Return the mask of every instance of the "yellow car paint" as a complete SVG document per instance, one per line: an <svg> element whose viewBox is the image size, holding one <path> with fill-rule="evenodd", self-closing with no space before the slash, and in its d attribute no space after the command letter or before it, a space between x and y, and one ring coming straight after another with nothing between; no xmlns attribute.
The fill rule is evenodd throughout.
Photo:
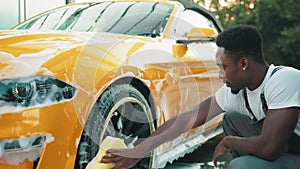
<svg viewBox="0 0 300 169"><path fill-rule="evenodd" d="M174 7L163 34L160 38L155 38L107 33L51 31L47 32L19 31L13 30L0 32L0 80L7 79L15 79L23 77L42 76L48 76L53 77L73 86L78 90L71 100L56 103L45 106L22 107L14 108L0 104L0 141L24 139L28 139L39 136L45 137L45 143L39 150L39 159L37 164L25 158L31 155L24 153L24 160L20 159L18 163L11 164L7 161L9 153L4 154L0 151L0 168L11 169L15 168L22 169L32 169L35 164L37 169L62 168L73 168L80 139L84 126L95 103L108 86L123 78L134 78L141 82L149 92L152 99L155 113L157 117L156 126L158 127L174 116L192 107L212 94L222 85L222 81L218 78L218 68L214 62L214 58L208 59L202 59L195 55L189 55L190 47L178 44L172 39L168 39L173 34L172 25L183 8L180 3L164 0L163 3L171 3ZM168 143L160 148L162 152L170 148L175 141ZM146 60L153 50L150 50L153 45L158 52L150 59ZM136 64L137 58L143 58ZM219 126L220 119L216 121ZM215 45L209 46L214 49ZM196 133L192 130L190 134ZM9 152L17 154L19 152Z"/></svg>

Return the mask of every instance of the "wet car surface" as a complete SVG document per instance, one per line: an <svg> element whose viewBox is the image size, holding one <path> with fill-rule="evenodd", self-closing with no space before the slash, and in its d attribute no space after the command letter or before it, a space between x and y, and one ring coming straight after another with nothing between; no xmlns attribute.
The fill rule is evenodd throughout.
<svg viewBox="0 0 300 169"><path fill-rule="evenodd" d="M104 138L110 136L122 139L130 149L148 136L167 120L184 111L189 109L215 92L223 84L218 75L218 68L215 64L216 45L214 39L222 29L218 21L206 10L188 1L160 1L107 1L92 3L73 4L47 11L34 17L10 30L0 31L0 137L0 168L22 168L26 169L39 168L84 168L96 155ZM222 115L208 122L204 125L183 134L176 139L160 146L133 168L149 168L162 167L180 157L195 150L209 139L219 135L222 131L220 127L222 120Z"/></svg>

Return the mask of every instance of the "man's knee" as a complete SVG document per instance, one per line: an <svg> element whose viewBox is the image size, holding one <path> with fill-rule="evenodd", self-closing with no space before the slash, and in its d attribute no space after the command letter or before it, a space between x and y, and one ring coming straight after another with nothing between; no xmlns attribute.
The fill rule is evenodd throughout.
<svg viewBox="0 0 300 169"><path fill-rule="evenodd" d="M228 121L229 120L230 121L234 121L240 119L241 116L244 116L242 114L234 111L228 111L230 112L226 112L223 117L223 120Z"/></svg>
<svg viewBox="0 0 300 169"><path fill-rule="evenodd" d="M244 155L244 156L239 157L232 160L229 164L227 169L262 169L282 169L274 163L268 161L252 156L248 155Z"/></svg>
<svg viewBox="0 0 300 169"><path fill-rule="evenodd" d="M223 122L222 124L225 135L236 135L236 133L232 133L233 129L235 131L236 129L236 125L240 122L238 122L239 120L239 116L241 116L241 114L237 112L226 112L223 117Z"/></svg>
<svg viewBox="0 0 300 169"><path fill-rule="evenodd" d="M239 134L243 134L244 132L248 132L249 129L254 128L250 123L250 121L251 119L247 116L238 112L231 111L233 112L226 112L223 118L223 128L225 132L225 134L234 135ZM230 129L236 132L238 133L231 133ZM239 136L244 136L242 135L236 135ZM227 130L229 130L228 133L227 132L226 134Z"/></svg>
<svg viewBox="0 0 300 169"><path fill-rule="evenodd" d="M246 169L250 168L248 169L252 168L250 164L248 162L246 156L242 156L240 157L234 158L229 164L227 169Z"/></svg>

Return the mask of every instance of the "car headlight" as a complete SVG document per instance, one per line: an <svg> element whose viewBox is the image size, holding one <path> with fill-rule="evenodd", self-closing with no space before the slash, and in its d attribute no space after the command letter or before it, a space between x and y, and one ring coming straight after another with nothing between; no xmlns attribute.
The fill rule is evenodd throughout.
<svg viewBox="0 0 300 169"><path fill-rule="evenodd" d="M62 81L52 77L48 76L34 76L32 77L21 78L11 79L6 79L0 80L0 105L20 106L24 107L35 106L43 104L49 105L55 103L69 100L73 98L77 90L76 88Z"/></svg>

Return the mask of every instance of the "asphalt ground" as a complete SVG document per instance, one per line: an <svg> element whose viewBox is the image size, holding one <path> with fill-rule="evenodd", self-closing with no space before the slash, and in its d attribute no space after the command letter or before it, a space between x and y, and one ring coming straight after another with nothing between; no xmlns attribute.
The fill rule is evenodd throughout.
<svg viewBox="0 0 300 169"><path fill-rule="evenodd" d="M213 166L212 158L213 156L214 150L216 146L223 137L225 135L221 134L209 140L204 144L193 152L189 154L186 154L185 156L174 161L171 165L169 162L165 168L166 169L226 169L231 159L231 155L229 154L224 154L218 158L218 166L216 167Z"/></svg>

